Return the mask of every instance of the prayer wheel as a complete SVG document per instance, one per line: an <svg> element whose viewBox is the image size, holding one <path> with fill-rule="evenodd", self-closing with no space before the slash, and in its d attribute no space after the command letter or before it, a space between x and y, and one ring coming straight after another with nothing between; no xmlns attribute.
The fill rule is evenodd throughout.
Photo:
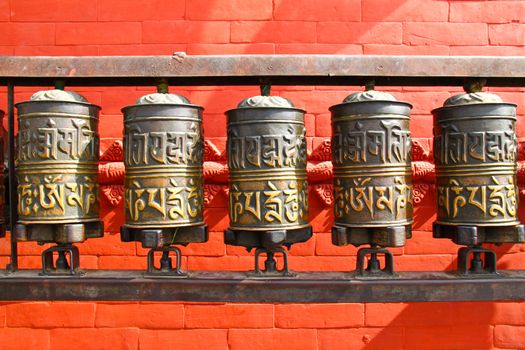
<svg viewBox="0 0 525 350"><path fill-rule="evenodd" d="M332 160L334 168L334 208L335 224L332 231L333 243L337 245L352 244L356 246L368 244L386 247L404 246L406 238L410 238L413 215L411 158L411 141L409 127L410 104L398 101L388 93L371 90L351 94L342 103L331 107L333 136L332 137Z"/></svg>
<svg viewBox="0 0 525 350"><path fill-rule="evenodd" d="M181 250L173 245L206 242L208 238L207 227L203 220L204 190L203 170L204 152L202 117L203 108L192 104L184 96L167 93L167 85L160 84L159 92L142 96L136 104L122 109L124 116L124 160L126 172L125 183L125 223L121 228L121 239L126 242L135 241L141 242L143 247L149 248L147 270L149 275L184 275L181 271ZM160 267L154 267L154 252L161 252ZM173 269L170 253L174 253L176 257L176 265Z"/></svg>
<svg viewBox="0 0 525 350"><path fill-rule="evenodd" d="M60 246L48 249L43 255L43 273L54 271L52 260L52 252L59 252L61 267L73 274L78 266L78 249L70 244L96 237L103 237L103 223L99 217L99 195L98 172L99 147L98 118L100 107L89 103L83 97L76 93L56 89L34 93L29 101L18 103L18 128L16 161L18 204L18 220L15 227L16 238L20 241L54 242ZM65 252L70 254L71 266L65 263Z"/></svg>
<svg viewBox="0 0 525 350"><path fill-rule="evenodd" d="M518 204L517 169L517 138L515 129L516 117L516 104L503 102L498 95L480 92L473 92L454 96L445 101L444 106L432 111L434 118L434 156L436 167L437 218L433 225L433 234L435 238L449 238L459 245L479 245L483 243L515 243L525 241L524 226L519 223L517 215Z"/></svg>
<svg viewBox="0 0 525 350"><path fill-rule="evenodd" d="M398 101L388 93L371 90L350 94L342 103L331 107L332 121L332 161L334 169L334 213L335 221L332 230L332 241L334 245L341 246L351 244L355 246L369 244L372 248L361 248L357 255L357 274L364 276L385 273L393 276L393 254L384 248L404 246L406 238L411 238L411 225L413 221L413 211L411 157L411 142L409 124L410 104ZM377 254L385 254L385 267L381 270ZM371 256L366 270L364 264L366 255Z"/></svg>
<svg viewBox="0 0 525 350"><path fill-rule="evenodd" d="M126 172L125 183L125 224L121 229L121 237L123 241L140 241L144 247L157 248L174 244L187 244L193 242L206 242L208 237L207 227L203 220L203 165L204 151L202 117L203 108L192 104L183 96L166 93L153 93L141 97L136 104L122 109L124 116L124 160Z"/></svg>
<svg viewBox="0 0 525 350"><path fill-rule="evenodd" d="M311 226L308 222L308 189L306 177L306 167L307 161L304 117L305 111L294 107L289 100L274 96L255 96L241 101L237 108L227 111L227 154L229 170L229 210L230 226L225 232L225 243L250 248L259 248L270 252L278 250L284 253L281 247L308 240L312 235Z"/></svg>

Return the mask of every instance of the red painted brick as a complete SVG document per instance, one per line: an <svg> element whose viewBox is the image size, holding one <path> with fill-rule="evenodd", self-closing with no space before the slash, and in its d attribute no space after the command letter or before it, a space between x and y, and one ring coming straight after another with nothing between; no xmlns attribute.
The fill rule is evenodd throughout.
<svg viewBox="0 0 525 350"><path fill-rule="evenodd" d="M0 45L55 45L55 24L51 23L0 23L0 33L3 33L0 37Z"/></svg>
<svg viewBox="0 0 525 350"><path fill-rule="evenodd" d="M342 256L344 257L334 256L310 256L304 257L294 256L290 256L289 261L290 269L297 271L350 271L355 269L355 265L356 261L355 257L350 257Z"/></svg>
<svg viewBox="0 0 525 350"><path fill-rule="evenodd" d="M189 256L188 259L188 269L191 270L232 271L246 271L254 269L254 258L247 256L234 256L212 257L203 257Z"/></svg>
<svg viewBox="0 0 525 350"><path fill-rule="evenodd" d="M15 46L14 51L15 55L38 56L94 56L98 55L98 48L95 46L89 46L84 45L80 46L70 45L72 46Z"/></svg>
<svg viewBox="0 0 525 350"><path fill-rule="evenodd" d="M242 22L233 22L231 26L231 41L242 43L261 42L284 43L312 43L316 41L316 24L313 22L289 22L285 21L265 22L256 21L250 22L240 21Z"/></svg>
<svg viewBox="0 0 525 350"><path fill-rule="evenodd" d="M226 134L226 115L222 113L220 114L216 114L208 113L204 112L203 117L203 123L207 126L204 130L204 138L211 137L218 137Z"/></svg>
<svg viewBox="0 0 525 350"><path fill-rule="evenodd" d="M445 45L419 46L397 45L366 44L363 47L363 53L366 54L389 55L449 55L450 51L450 47Z"/></svg>
<svg viewBox="0 0 525 350"><path fill-rule="evenodd" d="M208 350L228 350L227 336L228 332L227 330L206 329L208 330L175 330L171 331L159 330L141 330L140 333L139 342L140 350L176 349L193 350L191 349L200 350L204 348Z"/></svg>
<svg viewBox="0 0 525 350"><path fill-rule="evenodd" d="M171 55L176 52L186 52L187 48L186 44L172 44L143 44L139 45L135 44L121 45L102 45L98 46L99 55L105 55L109 56L122 55L124 56L129 55Z"/></svg>
<svg viewBox="0 0 525 350"><path fill-rule="evenodd" d="M40 329L20 328L4 328L0 330L0 348L3 350L11 350L32 349L45 350L50 349L49 340L49 331Z"/></svg>
<svg viewBox="0 0 525 350"><path fill-rule="evenodd" d="M32 0L16 1L10 1L11 21L36 22L84 22L97 20L97 5L91 2L80 0L71 0L67 1L57 0Z"/></svg>
<svg viewBox="0 0 525 350"><path fill-rule="evenodd" d="M0 21L2 22L11 20L10 19L10 15L11 15L10 11L10 7L9 0L0 0Z"/></svg>
<svg viewBox="0 0 525 350"><path fill-rule="evenodd" d="M289 251L290 255L297 256L310 256L314 255L315 251L315 242L316 240L315 233L312 237L305 242L296 243L291 247Z"/></svg>
<svg viewBox="0 0 525 350"><path fill-rule="evenodd" d="M99 22L97 23L60 23L56 24L56 44L59 45L114 44L137 44L141 42L141 24L134 22L120 22L116 23L110 22Z"/></svg>
<svg viewBox="0 0 525 350"><path fill-rule="evenodd" d="M525 269L525 253L516 253L512 254L507 254L498 257L498 269Z"/></svg>
<svg viewBox="0 0 525 350"><path fill-rule="evenodd" d="M317 28L317 41L321 43L335 43L358 44L401 44L403 38L402 27L402 23L391 23L361 22L354 23L350 22L319 22Z"/></svg>
<svg viewBox="0 0 525 350"><path fill-rule="evenodd" d="M341 303L339 304L284 304L275 306L275 325L279 328L335 328L358 327L364 325L364 304L349 304Z"/></svg>
<svg viewBox="0 0 525 350"><path fill-rule="evenodd" d="M336 246L332 244L332 240L331 233L317 233L316 236L316 249L315 254L320 256L324 255L335 256L356 256L357 248L351 245L340 247L342 246Z"/></svg>
<svg viewBox="0 0 525 350"><path fill-rule="evenodd" d="M166 329L183 328L184 307L180 304L165 303L145 304L128 303L124 304L97 304L95 323L95 327L107 327L111 328L126 327L135 327L143 329Z"/></svg>
<svg viewBox="0 0 525 350"><path fill-rule="evenodd" d="M105 237L98 239L90 239L78 246L80 250L81 254L86 254L99 256L104 255L111 255L115 256L122 255L135 255L136 252L133 244L122 242L119 234L106 234Z"/></svg>
<svg viewBox="0 0 525 350"><path fill-rule="evenodd" d="M394 266L395 270L400 271L438 271L451 270L456 269L457 266L454 259L455 259L456 255L445 255L404 255L396 257L394 261Z"/></svg>
<svg viewBox="0 0 525 350"><path fill-rule="evenodd" d="M525 3L521 1L450 1L450 22L466 22L489 23L506 23L522 21L525 15Z"/></svg>
<svg viewBox="0 0 525 350"><path fill-rule="evenodd" d="M304 0L299 3L292 0L276 0L274 3L274 18L277 20L295 21L293 20L306 21L360 21L361 17L361 1L357 0L347 0L343 1L335 0L327 0L323 1L311 0Z"/></svg>
<svg viewBox="0 0 525 350"><path fill-rule="evenodd" d="M282 93L282 96L291 100L297 108L305 109L309 113L319 114L324 113L328 113L328 108L333 105L342 102L343 100L350 92L346 90L333 90L320 92L315 90L311 90L307 91L287 91Z"/></svg>
<svg viewBox="0 0 525 350"><path fill-rule="evenodd" d="M98 260L98 264L100 269L117 269L122 270L137 269L142 270L146 269L147 263L146 258L142 256L100 256ZM185 260L183 256L183 261Z"/></svg>
<svg viewBox="0 0 525 350"><path fill-rule="evenodd" d="M0 305L0 328L2 328L6 326L6 306L4 305Z"/></svg>
<svg viewBox="0 0 525 350"><path fill-rule="evenodd" d="M366 326L375 327L398 326L439 326L450 325L454 323L453 315L454 307L454 303L412 303L408 304L404 303L389 303L385 304L377 303L365 304L365 322Z"/></svg>
<svg viewBox="0 0 525 350"><path fill-rule="evenodd" d="M271 54L275 52L274 44L270 43L261 43L239 44L202 44L188 44L187 53L196 55L198 54L202 55L207 54L219 54L223 55L228 54Z"/></svg>
<svg viewBox="0 0 525 350"><path fill-rule="evenodd" d="M319 329L318 334L319 350L330 350L334 349L343 350L356 350L361 349L366 350L400 349L403 347L404 335L404 329L397 327L383 328L360 328L338 329Z"/></svg>
<svg viewBox="0 0 525 350"><path fill-rule="evenodd" d="M221 256L225 255L226 248L224 242L224 232L209 232L209 238L208 242L204 243L192 243L185 247L181 247L182 254L185 256Z"/></svg>
<svg viewBox="0 0 525 350"><path fill-rule="evenodd" d="M275 49L275 53L280 54L363 54L363 49L361 45L333 44L311 43L288 43L286 44L276 44Z"/></svg>
<svg viewBox="0 0 525 350"><path fill-rule="evenodd" d="M491 56L519 56L525 54L525 46L454 46L450 48L450 55L468 55Z"/></svg>
<svg viewBox="0 0 525 350"><path fill-rule="evenodd" d="M362 21L403 22L444 22L448 21L448 15L449 7L447 1L419 0L362 0Z"/></svg>
<svg viewBox="0 0 525 350"><path fill-rule="evenodd" d="M510 23L508 24L499 24L489 25L489 40L491 45L510 45L523 46L525 43L525 24Z"/></svg>
<svg viewBox="0 0 525 350"><path fill-rule="evenodd" d="M306 132L306 137L311 137L315 135L315 115L311 114L306 114L304 120Z"/></svg>
<svg viewBox="0 0 525 350"><path fill-rule="evenodd" d="M195 20L266 20L272 18L272 0L215 0L212 4L207 0L192 0L186 2L186 15L188 19Z"/></svg>
<svg viewBox="0 0 525 350"><path fill-rule="evenodd" d="M8 327L54 328L63 327L71 328L84 327L93 327L95 318L95 304L91 303L57 302L50 303L46 302L34 302L29 303L18 303L7 305L6 311Z"/></svg>
<svg viewBox="0 0 525 350"><path fill-rule="evenodd" d="M138 349L139 330L135 328L83 328L76 329L58 328L50 331L50 348L54 350L62 350L60 349L70 350L73 343L76 348L84 350L115 350L119 349L134 350Z"/></svg>
<svg viewBox="0 0 525 350"><path fill-rule="evenodd" d="M315 132L316 136L321 137L331 137L332 135L331 120L331 115L329 114L321 114L316 116L315 123Z"/></svg>
<svg viewBox="0 0 525 350"><path fill-rule="evenodd" d="M124 88L121 87L117 88L107 88L103 90L102 97L103 113L110 115L121 115L121 109L126 106L134 104L137 99L141 96L147 94L143 91L138 91L134 88ZM115 133L121 133L122 129L112 131ZM118 135L116 135L110 135L114 137Z"/></svg>
<svg viewBox="0 0 525 350"><path fill-rule="evenodd" d="M125 21L164 20L183 19L185 12L185 0L150 0L146 1L138 0L99 0L98 5L98 21Z"/></svg>
<svg viewBox="0 0 525 350"><path fill-rule="evenodd" d="M411 255L438 254L456 254L459 247L450 240L446 239L437 239L433 238L431 232L418 231L414 231L412 239L407 240L405 248L405 253Z"/></svg>
<svg viewBox="0 0 525 350"><path fill-rule="evenodd" d="M229 219L225 211L225 207L217 208L213 207L209 207L204 209L204 219L208 226L208 230L211 232L221 232L227 228L229 224ZM220 196L219 192L216 196Z"/></svg>
<svg viewBox="0 0 525 350"><path fill-rule="evenodd" d="M142 41L145 43L228 43L230 40L230 22L206 21L181 21L148 21L143 23L142 32Z"/></svg>
<svg viewBox="0 0 525 350"><path fill-rule="evenodd" d="M488 44L487 29L487 24L481 23L425 23L416 22L412 23L403 23L403 43L411 45L467 45L471 46Z"/></svg>
<svg viewBox="0 0 525 350"><path fill-rule="evenodd" d="M490 303L493 309L493 313L492 322L495 324L518 325L525 325L525 302L499 302L497 303Z"/></svg>
<svg viewBox="0 0 525 350"><path fill-rule="evenodd" d="M525 326L496 325L494 329L494 345L500 348L525 349Z"/></svg>
<svg viewBox="0 0 525 350"><path fill-rule="evenodd" d="M216 305L185 305L185 311L184 328L269 328L273 327L274 321L274 309L273 305L263 304L232 304Z"/></svg>
<svg viewBox="0 0 525 350"><path fill-rule="evenodd" d="M411 114L410 119L410 126L411 136L414 138L429 137L433 137L433 131L431 127L428 126L433 124L433 119L432 115L427 114L423 115ZM425 204L417 203L416 208L421 206ZM433 203L427 202L429 205L433 205Z"/></svg>
<svg viewBox="0 0 525 350"><path fill-rule="evenodd" d="M231 329L229 333L228 342L231 350L243 350L247 349L254 350L280 349L295 350L317 350L317 337L316 330L310 329L256 329L252 330L244 329Z"/></svg>
<svg viewBox="0 0 525 350"><path fill-rule="evenodd" d="M491 349L493 346L493 327L487 325L483 326L468 326L458 327L454 326L438 327L437 326L427 327L412 326L405 330L405 349L415 349L419 350L423 347L428 350L435 349Z"/></svg>

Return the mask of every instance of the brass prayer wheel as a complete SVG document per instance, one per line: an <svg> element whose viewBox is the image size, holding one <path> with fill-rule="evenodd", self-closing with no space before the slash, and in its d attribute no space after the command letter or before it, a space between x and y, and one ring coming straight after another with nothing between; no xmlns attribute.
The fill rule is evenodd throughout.
<svg viewBox="0 0 525 350"><path fill-rule="evenodd" d="M517 170L517 146L515 104L503 102L498 95L480 92L472 92L457 95L446 100L443 107L433 110L434 122L434 156L436 167L437 218L433 225L433 234L435 238L449 238L460 245L478 245L485 243L525 242L524 226L519 223L517 216L518 203Z"/></svg>
<svg viewBox="0 0 525 350"><path fill-rule="evenodd" d="M87 102L85 98L76 93L56 89L37 92L27 101L16 104L18 111L18 128L16 161L18 204L18 219L15 229L17 239L21 241L55 242L59 244L67 244L83 241L88 238L103 236L103 223L99 217L99 195L98 172L99 147L98 118L100 107Z"/></svg>
<svg viewBox="0 0 525 350"><path fill-rule="evenodd" d="M256 248L272 249L308 240L312 235L311 226L308 222L308 189L306 177L307 158L304 119L305 111L294 107L289 100L275 96L255 96L241 101L237 108L227 111L227 154L229 170L229 210L230 226L225 232L225 240L227 244Z"/></svg>
<svg viewBox="0 0 525 350"><path fill-rule="evenodd" d="M332 231L332 243L341 246L349 244L357 246L368 244L373 246L392 247L404 246L406 238L411 238L411 225L413 221L413 212L411 158L411 142L409 124L410 104L397 101L391 94L372 90L350 94L341 104L330 107L332 118L332 161L334 169L334 211L335 221Z"/></svg>
<svg viewBox="0 0 525 350"><path fill-rule="evenodd" d="M167 93L153 93L141 97L136 104L123 108L124 118L124 161L126 170L125 185L125 224L121 228L121 237L123 241L140 241L144 247L155 248L177 244L187 244L193 242L206 242L208 238L207 227L203 220L203 170L204 150L202 116L203 107L191 104L184 96L171 94Z"/></svg>

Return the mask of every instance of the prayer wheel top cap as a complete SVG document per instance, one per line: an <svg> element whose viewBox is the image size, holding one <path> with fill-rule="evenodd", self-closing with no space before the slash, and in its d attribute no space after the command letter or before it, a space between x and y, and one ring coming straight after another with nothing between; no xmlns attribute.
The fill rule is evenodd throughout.
<svg viewBox="0 0 525 350"><path fill-rule="evenodd" d="M79 102L88 103L87 99L81 95L75 92L70 91L66 91L58 89L54 89L50 90L45 90L39 91L35 93L31 96L30 101L56 101L75 102Z"/></svg>
<svg viewBox="0 0 525 350"><path fill-rule="evenodd" d="M444 102L444 106L454 106L472 104L495 103L503 103L503 100L497 95L489 93L481 92L475 92L471 93L463 93L455 95L449 98Z"/></svg>
<svg viewBox="0 0 525 350"><path fill-rule="evenodd" d="M386 92L379 91L373 90L369 90L365 91L355 92L346 97L343 101L343 103L353 103L357 102L376 101L397 101L397 99L392 95Z"/></svg>
<svg viewBox="0 0 525 350"><path fill-rule="evenodd" d="M294 104L289 100L285 98L278 96L262 96L258 95L260 96L255 96L247 98L243 100L238 104L237 108L249 108L260 107L269 108L267 107L274 108L295 108Z"/></svg>
<svg viewBox="0 0 525 350"><path fill-rule="evenodd" d="M187 98L183 96L178 94L162 93L152 93L143 96L139 98L136 102L137 105L152 104L166 104L187 105L191 105L191 102Z"/></svg>

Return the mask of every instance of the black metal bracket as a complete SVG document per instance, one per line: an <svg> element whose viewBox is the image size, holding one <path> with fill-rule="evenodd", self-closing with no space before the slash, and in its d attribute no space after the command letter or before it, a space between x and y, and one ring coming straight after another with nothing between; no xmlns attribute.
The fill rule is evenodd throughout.
<svg viewBox="0 0 525 350"><path fill-rule="evenodd" d="M357 254L356 271L356 275L360 277L395 277L396 275L394 271L393 260L393 255L388 249L382 248L373 247L369 248L362 248L358 250ZM380 268L380 262L377 256L382 254L385 258L385 264L384 268ZM370 255L370 258L367 262L366 269L365 266L365 259L367 255Z"/></svg>
<svg viewBox="0 0 525 350"><path fill-rule="evenodd" d="M147 270L146 275L149 277L184 277L187 275L181 271L181 258L182 254L179 248L171 246L172 247L168 247L154 248L150 249L147 256ZM155 252L162 252L160 260L160 267L157 268L155 265ZM170 257L170 253L175 253L175 268L173 265L172 257Z"/></svg>
<svg viewBox="0 0 525 350"><path fill-rule="evenodd" d="M80 270L79 253L78 248L73 245L68 244L64 245L59 245L46 249L42 254L42 270L41 275L46 276L68 276L81 275L84 273ZM59 253L57 258L55 261L54 252ZM67 258L69 255L69 262Z"/></svg>
<svg viewBox="0 0 525 350"><path fill-rule="evenodd" d="M268 249L260 248L256 249L255 254L255 264L254 277L292 277L296 275L290 271L288 267L288 255L284 248L278 247L279 248ZM277 262L275 259L275 253L282 253L283 257L283 268L278 270L277 266ZM264 268L265 269L261 270L260 265L260 256L265 253L267 257L264 264Z"/></svg>
<svg viewBox="0 0 525 350"><path fill-rule="evenodd" d="M480 247L461 247L458 251L458 266L457 270L460 275L474 275L493 274L497 274L496 261L496 253L492 250ZM470 259L471 255L473 259Z"/></svg>

